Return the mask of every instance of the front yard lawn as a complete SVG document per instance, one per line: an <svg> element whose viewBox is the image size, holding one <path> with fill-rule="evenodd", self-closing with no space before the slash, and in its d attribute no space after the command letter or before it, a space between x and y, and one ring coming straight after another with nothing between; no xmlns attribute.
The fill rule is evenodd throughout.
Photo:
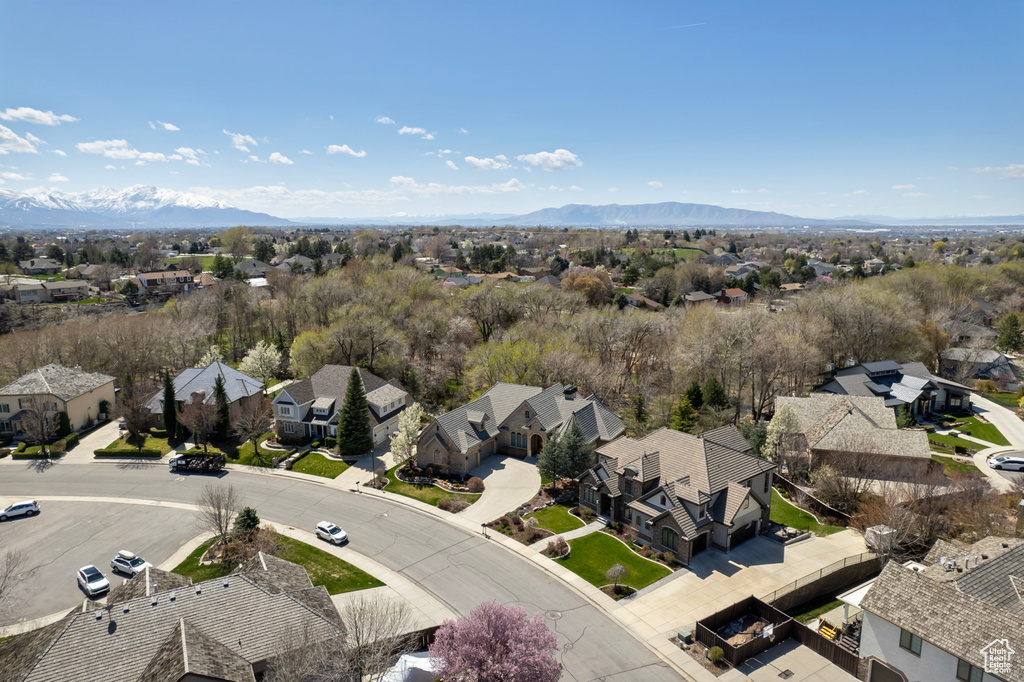
<svg viewBox="0 0 1024 682"><path fill-rule="evenodd" d="M1012 445L1009 442L993 424L981 422L978 418L973 416L962 420L971 422L969 426L957 427L961 432L997 445L1006 446Z"/></svg>
<svg viewBox="0 0 1024 682"><path fill-rule="evenodd" d="M255 456L255 451L251 440L241 444L231 442L209 443L206 448L206 452L211 455L224 455L228 463L271 468L273 457L283 457L285 451L272 451L264 447L266 439L271 436L273 432L267 432L260 437L260 456L258 460ZM199 445L191 452L203 452L203 446Z"/></svg>
<svg viewBox="0 0 1024 682"><path fill-rule="evenodd" d="M672 573L668 568L638 555L618 540L606 533L597 532L569 541L571 550L569 558L556 560L598 588L609 583L604 574L614 565L621 564L629 570L629 574L620 583L637 589L641 589Z"/></svg>
<svg viewBox="0 0 1024 682"><path fill-rule="evenodd" d="M165 454L175 448L164 438L159 438L151 436L147 436L142 447L143 450L158 450ZM134 439L119 438L106 447L105 450L123 452L127 455L139 449L137 444Z"/></svg>
<svg viewBox="0 0 1024 682"><path fill-rule="evenodd" d="M292 471L324 477L332 479L335 478L351 466L342 461L332 460L327 458L321 454L313 452L307 455L296 462L292 467Z"/></svg>
<svg viewBox="0 0 1024 682"><path fill-rule="evenodd" d="M928 438L929 442L938 450L952 453L954 449L958 445L966 449L979 450L985 448L981 444L959 438L954 436L948 435L929 433Z"/></svg>
<svg viewBox="0 0 1024 682"><path fill-rule="evenodd" d="M437 486L428 484L424 485L409 484L398 479L395 473L400 465L397 465L387 472L387 478L389 482L384 489L385 492L398 494L424 502L432 506L437 506L439 501L454 495L463 500L468 504L472 504L479 499L480 494L452 493Z"/></svg>
<svg viewBox="0 0 1024 682"><path fill-rule="evenodd" d="M1016 412L1021 395L1017 393L1007 392L1000 392L996 393L983 393L982 396L1006 408Z"/></svg>
<svg viewBox="0 0 1024 682"><path fill-rule="evenodd" d="M537 518L539 527L551 531L556 534L564 533L585 526L584 522L568 512L573 505L556 504L526 515L526 518Z"/></svg>
<svg viewBox="0 0 1024 682"><path fill-rule="evenodd" d="M821 524L817 521L813 515L797 507L784 498L773 487L772 494L772 504L770 514L770 521L800 530L809 530L819 535L829 535L844 530L846 528Z"/></svg>
<svg viewBox="0 0 1024 682"><path fill-rule="evenodd" d="M947 477L950 477L957 473L982 475L982 472L974 465L956 460L951 457L946 457L938 455L932 455L932 459L943 464L945 468L944 472Z"/></svg>
<svg viewBox="0 0 1024 682"><path fill-rule="evenodd" d="M314 586L323 584L331 595L382 586L384 583L346 562L314 546L284 536L278 535L278 550L275 555L282 559L301 565L306 569ZM193 579L195 583L225 576L231 572L232 567L220 564L200 565L199 561L204 553L213 543L213 538L200 546L180 564L174 568L173 572Z"/></svg>

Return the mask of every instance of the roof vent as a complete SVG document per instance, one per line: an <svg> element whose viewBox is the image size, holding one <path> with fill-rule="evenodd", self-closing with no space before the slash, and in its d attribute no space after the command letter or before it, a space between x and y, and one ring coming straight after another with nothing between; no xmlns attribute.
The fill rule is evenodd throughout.
<svg viewBox="0 0 1024 682"><path fill-rule="evenodd" d="M170 602L174 602L176 599L176 594L175 592L171 592L169 596L169 600Z"/></svg>
<svg viewBox="0 0 1024 682"><path fill-rule="evenodd" d="M225 580L222 587L227 588L230 586L230 582Z"/></svg>
<svg viewBox="0 0 1024 682"><path fill-rule="evenodd" d="M153 594L151 598L151 606L156 606L158 602L158 600L157 595Z"/></svg>
<svg viewBox="0 0 1024 682"><path fill-rule="evenodd" d="M201 585L197 585L195 590L195 594L197 595L201 595L202 591L202 589Z"/></svg>
<svg viewBox="0 0 1024 682"><path fill-rule="evenodd" d="M99 610L96 614L96 618L95 616L96 621L101 621L102 619L103 610Z"/></svg>
<svg viewBox="0 0 1024 682"><path fill-rule="evenodd" d="M130 611L130 606L126 604L123 610L123 613L128 614Z"/></svg>

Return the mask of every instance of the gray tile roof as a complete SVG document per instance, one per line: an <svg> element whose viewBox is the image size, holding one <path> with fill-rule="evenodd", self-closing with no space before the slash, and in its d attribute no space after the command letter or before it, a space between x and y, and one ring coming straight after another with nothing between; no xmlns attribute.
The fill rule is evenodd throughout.
<svg viewBox="0 0 1024 682"><path fill-rule="evenodd" d="M504 383L497 383L481 396L469 403L437 417L436 421L440 427L461 452L466 452L472 447L497 435L501 424L526 400L540 393L542 388ZM471 412L485 414L489 417L481 430L472 425L468 416Z"/></svg>
<svg viewBox="0 0 1024 682"><path fill-rule="evenodd" d="M1007 551L997 558L992 558L969 570L955 581L957 588L965 594L969 594L983 601L1024 619L1024 595L1020 591L1024 586L1024 545L1019 545Z"/></svg>
<svg viewBox="0 0 1024 682"><path fill-rule="evenodd" d="M204 368L186 368L173 379L176 401L189 402L193 393L204 391L206 395L204 402L209 405L215 403L214 386L217 375L223 376L228 401L233 403L240 399L261 393L263 389L262 382L234 369L222 362L216 361ZM148 405L153 413L162 413L163 390L160 390L149 400Z"/></svg>
<svg viewBox="0 0 1024 682"><path fill-rule="evenodd" d="M861 602L862 608L918 636L941 649L982 669L985 663L982 649L995 640L1007 638L1009 646L1017 652L1024 652L1024 620L1020 616L995 606L973 595L959 591L954 583L937 581L926 576L931 567L920 573L891 561L874 582ZM1002 677L1009 682L1024 682L1024 666L1014 664L1010 673Z"/></svg>
<svg viewBox="0 0 1024 682"><path fill-rule="evenodd" d="M273 402L277 404L290 398L296 404L301 405L318 400L333 400L335 413L343 407L349 379L353 367L340 365L325 365L310 377L285 387ZM384 389L380 395L392 395L396 397L408 394L397 379L386 380L362 368L357 368L368 400L371 393ZM390 418L394 412L379 417L370 409L371 424L376 425Z"/></svg>
<svg viewBox="0 0 1024 682"><path fill-rule="evenodd" d="M177 682L187 675L194 675L217 680L229 680L233 682L255 682L255 675L251 664L228 647L202 632L199 628L182 618L175 625L167 638L140 677L138 682Z"/></svg>
<svg viewBox="0 0 1024 682"><path fill-rule="evenodd" d="M113 381L114 377L98 373L90 373L74 368L70 368L55 364L50 364L27 373L18 379L0 389L0 395L22 396L36 394L52 394L62 400L67 401L94 390Z"/></svg>
<svg viewBox="0 0 1024 682"><path fill-rule="evenodd" d="M297 574L304 569L264 555L246 564L245 572L132 599L85 612L77 609L59 622L0 645L0 680L24 682L62 682L69 680L135 681L145 673L153 680L168 679L150 665L157 656L171 667L168 675L181 665L169 640L170 632L182 623L201 626L203 633L190 633L186 627L185 645L195 642L209 660L202 664L208 671L218 657L218 643L252 664L277 654L281 639L289 629L296 630L311 627L315 637L327 639L341 636L340 619L325 588L308 586L308 576L301 581ZM233 659L221 663L231 668Z"/></svg>
<svg viewBox="0 0 1024 682"><path fill-rule="evenodd" d="M188 587L192 584L192 580L184 576L152 567L148 567L144 570L123 583L111 589L107 598L107 604L113 604L151 595L161 591Z"/></svg>

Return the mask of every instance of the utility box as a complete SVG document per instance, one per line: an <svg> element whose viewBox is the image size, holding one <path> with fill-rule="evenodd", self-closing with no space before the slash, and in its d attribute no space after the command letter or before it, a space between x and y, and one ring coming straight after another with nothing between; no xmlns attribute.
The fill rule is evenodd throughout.
<svg viewBox="0 0 1024 682"><path fill-rule="evenodd" d="M891 549L896 533L895 529L884 525L878 525L867 528L865 535L865 540L869 549L876 552L886 551Z"/></svg>

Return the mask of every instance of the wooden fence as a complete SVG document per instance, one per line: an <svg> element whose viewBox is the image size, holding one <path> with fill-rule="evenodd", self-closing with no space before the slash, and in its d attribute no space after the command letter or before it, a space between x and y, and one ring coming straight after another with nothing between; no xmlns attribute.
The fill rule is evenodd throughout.
<svg viewBox="0 0 1024 682"><path fill-rule="evenodd" d="M776 590L762 597L763 601L769 604L774 604L778 599L787 594L847 567L866 562L874 562L878 564L878 569L881 569L880 557L871 551L844 558L803 577Z"/></svg>

